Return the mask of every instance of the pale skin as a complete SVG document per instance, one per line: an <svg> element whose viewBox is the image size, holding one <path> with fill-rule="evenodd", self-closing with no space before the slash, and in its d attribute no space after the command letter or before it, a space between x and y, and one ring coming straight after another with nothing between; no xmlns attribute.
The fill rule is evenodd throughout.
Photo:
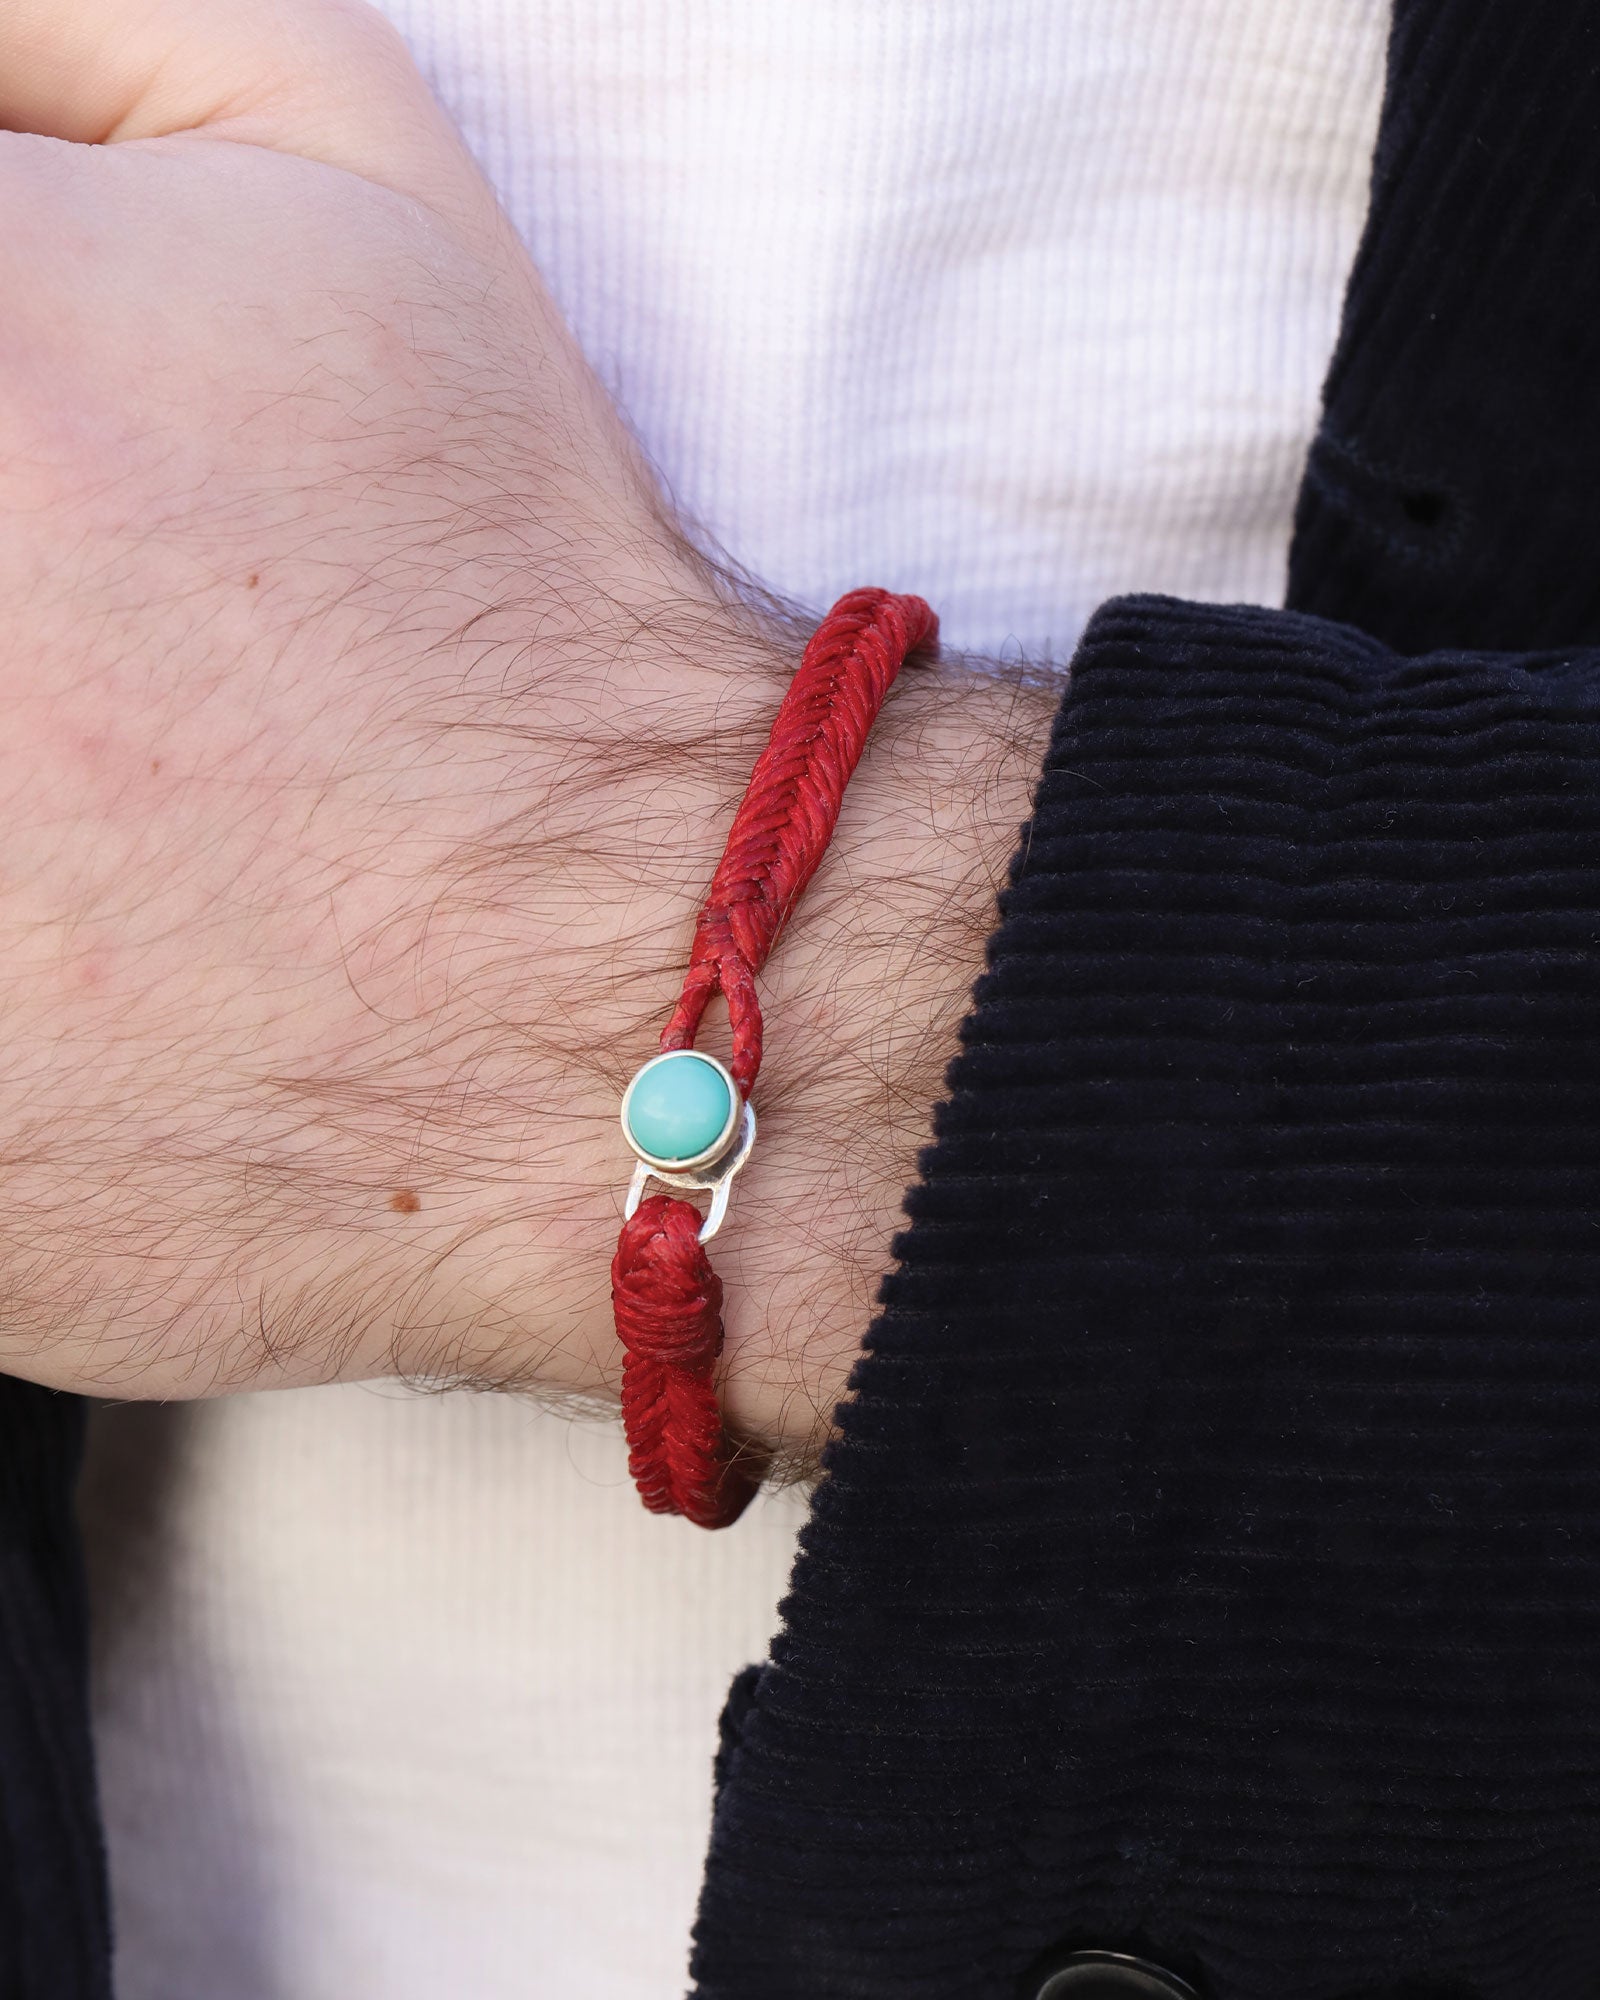
<svg viewBox="0 0 1600 2000"><path fill-rule="evenodd" d="M674 1004L697 904L804 633L744 609L684 542L487 189L385 23L352 0L5 0L0 25L0 563L6 718L0 765L0 1370L102 1395L170 1398L391 1374L603 1396L619 1377L606 1282L628 1171L616 1100ZM823 1433L865 1329L1048 729L1056 692L945 660L901 680L853 786L835 844L763 980L768 1054L757 1093L762 1138L715 1248L728 1293L725 1405L741 1434L804 1460Z"/></svg>

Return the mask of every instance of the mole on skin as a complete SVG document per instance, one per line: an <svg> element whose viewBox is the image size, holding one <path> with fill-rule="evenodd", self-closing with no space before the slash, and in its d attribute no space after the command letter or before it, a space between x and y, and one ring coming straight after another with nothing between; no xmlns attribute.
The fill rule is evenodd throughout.
<svg viewBox="0 0 1600 2000"><path fill-rule="evenodd" d="M416 1213L420 1208L420 1198L413 1189L398 1189L390 1197L389 1206L393 1211L406 1214Z"/></svg>

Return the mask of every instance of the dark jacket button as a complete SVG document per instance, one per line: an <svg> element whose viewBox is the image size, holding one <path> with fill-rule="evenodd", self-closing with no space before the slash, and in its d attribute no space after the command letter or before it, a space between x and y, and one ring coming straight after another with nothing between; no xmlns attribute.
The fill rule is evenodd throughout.
<svg viewBox="0 0 1600 2000"><path fill-rule="evenodd" d="M1028 1983L1026 2000L1200 2000L1193 1987L1175 1974L1144 1959L1114 1952L1086 1950L1059 1956Z"/></svg>

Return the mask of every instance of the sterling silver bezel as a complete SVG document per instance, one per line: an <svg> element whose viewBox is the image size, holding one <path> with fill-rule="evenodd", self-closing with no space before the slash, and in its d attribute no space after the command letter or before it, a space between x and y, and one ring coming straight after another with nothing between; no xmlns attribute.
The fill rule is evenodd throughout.
<svg viewBox="0 0 1600 2000"><path fill-rule="evenodd" d="M623 1095L619 1115L623 1136L630 1150L654 1175L665 1177L690 1175L717 1162L733 1148L739 1136L744 1108L739 1088L727 1066L715 1057L696 1049L664 1051L644 1063L630 1080ZM649 1153L635 1140L629 1128L629 1109L636 1087L649 1072L664 1063L682 1060L686 1057L705 1063L720 1074L728 1087L730 1108L725 1124L712 1144L696 1155L680 1159L666 1158Z"/></svg>

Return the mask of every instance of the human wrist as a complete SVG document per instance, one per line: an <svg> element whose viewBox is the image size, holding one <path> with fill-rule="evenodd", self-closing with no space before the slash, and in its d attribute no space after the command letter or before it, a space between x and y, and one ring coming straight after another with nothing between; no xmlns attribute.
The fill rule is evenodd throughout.
<svg viewBox="0 0 1600 2000"><path fill-rule="evenodd" d="M800 650L802 634L730 609L690 563L659 549L580 624L518 600L502 553L363 614L359 673L342 672L331 703L311 630L274 649L274 739L295 746L292 776L273 751L251 766L216 739L117 731L115 819L74 832L97 852L155 822L168 842L228 817L230 850L175 957L158 967L157 877L119 866L104 884L140 921L111 923L88 990L69 953L102 932L79 911L60 924L62 980L28 992L40 1044L77 1041L126 1080L109 1091L93 1076L6 1128L13 1152L41 1131L37 1160L13 1169L8 1280L70 1167L75 1200L49 1222L50 1256L13 1319L13 1355L36 1377L115 1394L185 1395L390 1373L584 1396L614 1391L619 1373L606 1282L628 1165L614 1122L621 1085L656 1042L726 830ZM763 978L769 1052L758 1095L764 1131L717 1252L728 1293L724 1397L734 1431L804 1464L812 1457L856 1352L965 1001L1053 707L1053 694L946 662L906 669L870 742L830 852ZM41 762L72 756L73 713L55 702Z"/></svg>
<svg viewBox="0 0 1600 2000"><path fill-rule="evenodd" d="M626 1078L652 1050L680 985L690 937L730 820L803 643L803 633L717 608L693 594L659 604L578 705L587 718L582 744L538 743L497 855L462 850L435 889L439 917L510 941L490 955L454 944L456 962L477 967L451 1006L521 1023L545 1079L559 1079L562 1109L541 1120L510 1077L480 1079L481 1112L506 1138L486 1150L508 1164L511 1184L493 1174L467 1237L459 1281L480 1310L470 1343L451 1357L464 1376L513 1388L613 1393L621 1370L606 1303L607 1271L630 1165L615 1129L616 1104ZM989 927L994 895L1025 813L1057 692L1012 673L950 661L909 666L893 691L851 788L833 845L762 978L768 1052L757 1094L762 1139L739 1185L716 1255L726 1285L724 1403L733 1432L804 1467L814 1456L857 1351ZM533 871L554 868L566 884L553 933L529 930ZM422 1323L405 1365L414 1373L438 1372L438 1332ZM725 1019L714 1009L701 1045L725 1054Z"/></svg>

